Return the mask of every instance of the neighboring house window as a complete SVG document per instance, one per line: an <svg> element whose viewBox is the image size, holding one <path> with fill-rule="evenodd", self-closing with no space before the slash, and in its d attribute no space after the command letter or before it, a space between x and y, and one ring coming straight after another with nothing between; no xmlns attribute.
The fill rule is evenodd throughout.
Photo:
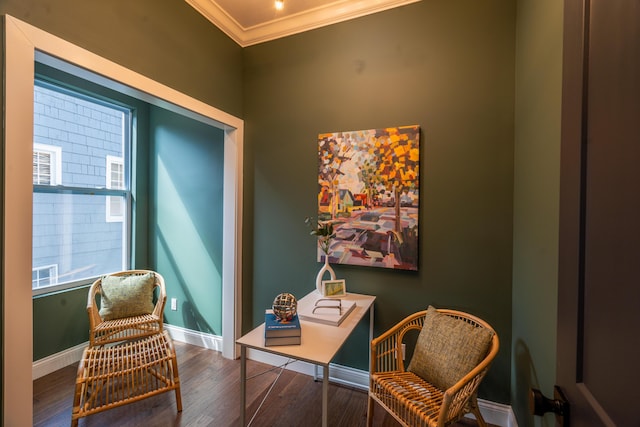
<svg viewBox="0 0 640 427"><path fill-rule="evenodd" d="M108 155L106 159L106 189L116 189L120 190L125 189L124 170L124 163L122 158L112 156ZM106 218L107 222L111 222L124 221L124 203L122 197L109 196L107 200Z"/></svg>
<svg viewBox="0 0 640 427"><path fill-rule="evenodd" d="M33 156L33 184L40 185L47 185L54 186L59 184L61 180L61 148L59 147L42 144L34 143Z"/></svg>
<svg viewBox="0 0 640 427"><path fill-rule="evenodd" d="M32 289L43 288L53 286L58 283L58 265L50 265L36 268L32 269Z"/></svg>
<svg viewBox="0 0 640 427"><path fill-rule="evenodd" d="M32 292L36 295L87 284L102 274L129 269L130 239L130 173L129 158L131 127L131 110L103 100L37 79L34 90L33 199Z"/></svg>

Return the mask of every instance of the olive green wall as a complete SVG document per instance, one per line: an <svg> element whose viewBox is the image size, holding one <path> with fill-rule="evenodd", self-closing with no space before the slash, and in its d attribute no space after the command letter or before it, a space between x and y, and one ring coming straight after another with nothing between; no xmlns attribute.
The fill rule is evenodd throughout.
<svg viewBox="0 0 640 427"><path fill-rule="evenodd" d="M244 289L244 330L263 322L263 311L278 293L288 291L300 297L314 289L314 278L320 266L315 257L316 246L302 220L317 211L317 133L416 124L421 126L421 184L419 272L407 272L351 266L336 266L337 277L346 279L348 291L377 295L374 329L378 333L415 311L426 308L428 304L465 310L484 318L496 328L502 342L500 353L480 390L480 397L499 402L509 403L511 348L511 313L515 24L515 2L508 0L428 0L245 49L244 104L246 130L245 169ZM336 362L367 370L366 339L362 332L347 343Z"/></svg>
<svg viewBox="0 0 640 427"><path fill-rule="evenodd" d="M520 427L539 425L555 426L555 418L550 414L544 418L531 416L528 406L528 393L530 388L538 388L547 396L553 396L556 370L556 314L557 308L560 144L563 19L563 3L556 0L519 0L517 15L515 133L513 292L512 392L512 405Z"/></svg>
<svg viewBox="0 0 640 427"><path fill-rule="evenodd" d="M0 15L8 14L163 84L236 116L242 116L242 49L183 0L107 0L101 1L53 0L1 0L0 5Z"/></svg>
<svg viewBox="0 0 640 427"><path fill-rule="evenodd" d="M164 318L167 323L193 330L222 336L222 251L224 135L222 130L153 106L150 113L151 140L151 173L149 181L152 187L149 219L150 229L149 251L152 265L165 278L168 300ZM170 310L170 300L177 297L177 311Z"/></svg>

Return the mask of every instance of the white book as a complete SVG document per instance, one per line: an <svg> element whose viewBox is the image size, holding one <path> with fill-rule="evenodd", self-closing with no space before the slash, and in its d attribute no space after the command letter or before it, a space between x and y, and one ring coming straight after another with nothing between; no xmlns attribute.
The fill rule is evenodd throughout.
<svg viewBox="0 0 640 427"><path fill-rule="evenodd" d="M339 326L356 307L356 302L337 298L324 298L318 294L316 298L305 298L298 302L297 312L300 319L334 326Z"/></svg>

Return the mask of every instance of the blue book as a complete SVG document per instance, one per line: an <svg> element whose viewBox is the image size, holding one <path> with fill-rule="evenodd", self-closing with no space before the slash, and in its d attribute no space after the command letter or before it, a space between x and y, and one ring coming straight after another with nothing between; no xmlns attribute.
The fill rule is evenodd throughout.
<svg viewBox="0 0 640 427"><path fill-rule="evenodd" d="M296 315L289 321L279 321L270 309L265 314L265 338L284 337L301 337L301 329L298 316Z"/></svg>

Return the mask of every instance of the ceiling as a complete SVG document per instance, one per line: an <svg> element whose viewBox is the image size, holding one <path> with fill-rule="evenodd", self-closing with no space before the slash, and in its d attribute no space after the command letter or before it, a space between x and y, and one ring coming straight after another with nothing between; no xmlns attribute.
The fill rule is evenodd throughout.
<svg viewBox="0 0 640 427"><path fill-rule="evenodd" d="M184 0L240 45L244 47L268 41L309 30L416 2L421 0L284 0L284 8L279 11L275 9L274 0Z"/></svg>

